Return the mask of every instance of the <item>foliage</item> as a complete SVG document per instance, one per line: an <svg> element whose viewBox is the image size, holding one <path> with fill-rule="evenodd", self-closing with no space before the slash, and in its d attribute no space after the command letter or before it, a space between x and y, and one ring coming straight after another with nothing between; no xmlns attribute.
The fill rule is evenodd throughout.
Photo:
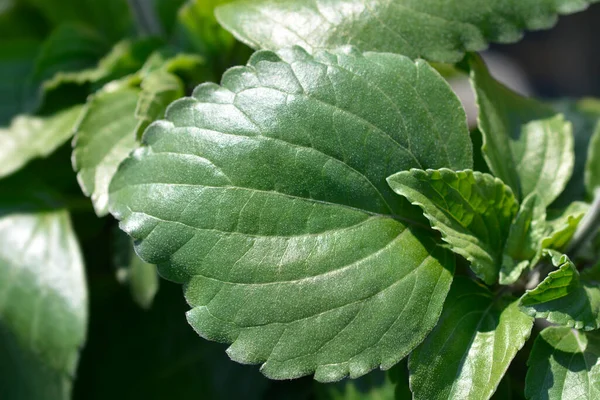
<svg viewBox="0 0 600 400"><path fill-rule="evenodd" d="M584 10L593 0L456 1L154 0L0 0L0 127L0 399L34 399L164 397L343 399L489 399L523 391L527 399L598 398L600 389L598 330L600 326L600 100L588 99L550 103L516 94L494 79L477 53L489 44L519 41L524 31L551 28L559 15ZM480 109L477 130L470 134L462 104L438 70L467 71ZM513 372L527 361L527 376Z"/></svg>

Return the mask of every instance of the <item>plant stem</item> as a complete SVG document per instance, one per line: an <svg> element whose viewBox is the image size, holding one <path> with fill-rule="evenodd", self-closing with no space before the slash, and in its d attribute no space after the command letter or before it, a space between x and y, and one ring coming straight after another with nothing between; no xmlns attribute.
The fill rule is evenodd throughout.
<svg viewBox="0 0 600 400"><path fill-rule="evenodd" d="M594 191L594 200L589 210L581 221L567 250L567 254L574 257L578 252L588 241L592 239L594 234L600 227L600 187Z"/></svg>
<svg viewBox="0 0 600 400"><path fill-rule="evenodd" d="M159 20L151 4L152 0L128 0L131 12L134 17L138 30L139 36L162 36L164 33Z"/></svg>

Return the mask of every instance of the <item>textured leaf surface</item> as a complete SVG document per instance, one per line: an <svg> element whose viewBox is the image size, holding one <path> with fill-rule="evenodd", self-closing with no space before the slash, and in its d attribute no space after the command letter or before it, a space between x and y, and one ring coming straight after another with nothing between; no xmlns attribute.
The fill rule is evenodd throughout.
<svg viewBox="0 0 600 400"><path fill-rule="evenodd" d="M542 331L536 340L528 361L529 368L527 372L525 394L528 399L535 400L560 400L595 399L600 397L600 364L598 360L600 356L600 337L598 332L583 332L564 327L548 327Z"/></svg>
<svg viewBox="0 0 600 400"><path fill-rule="evenodd" d="M585 169L585 185L589 196L593 197L594 192L600 187L600 118L596 127L589 146L588 156Z"/></svg>
<svg viewBox="0 0 600 400"><path fill-rule="evenodd" d="M413 58L422 57L432 61L455 63L461 60L466 51L479 51L485 49L490 42L508 43L520 40L524 30L538 30L552 27L556 21L558 14L566 14L581 10L597 0L523 0L516 3L509 0L481 0L459 1L429 0L327 0L241 0L219 7L216 14L219 21L239 39L253 47L273 50L294 45L299 45L309 50L321 48L334 48L341 45L354 44L364 51L383 51L404 54Z"/></svg>
<svg viewBox="0 0 600 400"><path fill-rule="evenodd" d="M490 175L468 170L457 172L446 169L425 171L413 169L397 173L389 177L388 182L395 192L407 198L409 202L422 208L432 227L442 233L443 240L449 244L452 251L464 257L471 262L471 267L477 276L490 285L496 282L502 262L504 245L508 236L511 222L518 209L518 205L511 190L498 179Z"/></svg>
<svg viewBox="0 0 600 400"><path fill-rule="evenodd" d="M543 205L550 205L563 191L572 174L574 162L574 142L571 124L549 107L532 99L525 98L507 88L493 78L479 56L470 56L471 78L476 94L479 111L479 126L484 138L483 153L492 173L511 187L519 199L523 199L532 193L537 193Z"/></svg>
<svg viewBox="0 0 600 400"><path fill-rule="evenodd" d="M7 213L3 202L0 219L0 371L3 380L0 386L0 397L4 399L69 399L73 379L79 356L79 351L85 340L87 321L87 294L81 254L66 211L54 210L14 214ZM5 188L0 188L0 201L5 200Z"/></svg>
<svg viewBox="0 0 600 400"><path fill-rule="evenodd" d="M162 276L185 284L185 296L193 308L187 318L202 337L234 344L227 350L232 359L245 363L264 363L261 370L271 378L292 378L313 373L319 381L335 381L347 375L357 377L380 365L388 369L409 353L435 324L451 281L454 257L430 241L427 231L405 223L410 218L423 218L388 188L385 178L396 171L418 166L448 166L461 169L471 166L471 150L464 114L457 99L443 80L429 65L392 54L359 53L349 48L335 53L320 53L313 57L297 47L280 53L257 52L247 66L228 70L221 86L207 83L196 88L193 96L170 105L165 121L153 124L144 135L145 145L124 162L111 183L111 212L122 221L120 226L136 240L138 253L148 262L158 264Z"/></svg>
<svg viewBox="0 0 600 400"><path fill-rule="evenodd" d="M78 173L77 178L84 193L91 197L96 213L100 216L106 215L108 211L108 190L110 182L119 165L136 146L135 130L137 122L134 115L139 97L139 89L122 86L113 91L107 90L98 93L87 103L85 111L76 129L76 133L73 153L73 166Z"/></svg>
<svg viewBox="0 0 600 400"><path fill-rule="evenodd" d="M515 355L529 337L534 320L519 311L516 299L506 296L497 298L487 289L466 278L458 277L454 280L438 325L419 347L409 357L410 384L415 400L454 399L489 399L495 391Z"/></svg>
<svg viewBox="0 0 600 400"><path fill-rule="evenodd" d="M74 128L82 110L82 106L76 106L46 117L22 115L16 117L8 128L4 129L0 128L0 178L9 175L22 167L31 160L38 157L45 157L49 155L73 135Z"/></svg>
<svg viewBox="0 0 600 400"><path fill-rule="evenodd" d="M567 256L552 256L552 263L559 268L552 272L535 288L526 292L520 299L521 310L527 314L539 318L546 318L549 322L579 329L592 330L600 328L600 288L597 282L592 282L582 278L574 265Z"/></svg>

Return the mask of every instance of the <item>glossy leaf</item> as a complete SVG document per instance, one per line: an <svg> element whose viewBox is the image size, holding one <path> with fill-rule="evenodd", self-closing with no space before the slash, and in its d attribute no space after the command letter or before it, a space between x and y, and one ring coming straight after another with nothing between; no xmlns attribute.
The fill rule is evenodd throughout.
<svg viewBox="0 0 600 400"><path fill-rule="evenodd" d="M580 222L588 211L590 207L589 204L581 202L573 202L565 210L557 211L552 210L548 212L548 219L546 225L546 235L542 240L542 249L548 249L560 251L565 250L575 233Z"/></svg>
<svg viewBox="0 0 600 400"><path fill-rule="evenodd" d="M588 156L585 169L585 185L589 196L593 197L594 193L600 186L600 118L590 141Z"/></svg>
<svg viewBox="0 0 600 400"><path fill-rule="evenodd" d="M443 240L449 244L451 250L470 261L472 270L488 284L496 283L502 262L504 245L508 236L512 220L517 212L518 205L510 188L491 175L469 170L455 172L448 169L420 171L412 168L410 171L403 171L389 177L388 182L394 191L422 209L432 228L441 232Z"/></svg>
<svg viewBox="0 0 600 400"><path fill-rule="evenodd" d="M458 277L454 281L438 325L419 347L409 357L410 384L415 400L456 399L489 399L495 391L514 357L529 337L533 324L533 319L521 313L518 308L516 299L509 296L495 297L489 290L466 278Z"/></svg>
<svg viewBox="0 0 600 400"><path fill-rule="evenodd" d="M541 332L535 342L528 363L529 368L527 372L525 394L529 400L560 400L593 399L600 397L600 365L598 361L600 354L600 337L598 332L584 332L564 327L548 327Z"/></svg>
<svg viewBox="0 0 600 400"><path fill-rule="evenodd" d="M468 131L461 105L444 81L429 65L392 54L360 53L348 48L332 53L319 53L314 58L298 47L278 53L257 52L247 66L228 70L221 85L209 84L198 86L193 96L171 104L164 121L151 125L144 135L144 144L124 162L111 183L111 211L121 222L121 227L135 239L138 253L146 262L158 264L160 273L168 279L185 284L185 297L193 308L188 314L189 323L205 338L234 344L227 350L231 358L242 363L263 363L262 372L272 378L287 379L315 373L317 381L335 381L347 376L358 377L377 367L389 368L408 354L434 326L452 278L453 256L431 241L428 231L418 227L422 216L389 189L385 180L392 172L418 166L445 166L468 169L472 162ZM438 145L442 132L444 146Z"/></svg>
<svg viewBox="0 0 600 400"><path fill-rule="evenodd" d="M82 110L82 106L75 106L46 117L23 115L16 117L8 128L4 129L0 128L0 177L6 176L16 171L35 158L48 156L73 135L74 128Z"/></svg>
<svg viewBox="0 0 600 400"><path fill-rule="evenodd" d="M2 380L0 387L0 397L4 399L69 399L73 380L79 357L79 351L85 341L87 322L87 295L82 258L67 212L63 210L50 210L22 213L8 213L2 208L0 220L0 373ZM0 202L6 193L0 192Z"/></svg>
<svg viewBox="0 0 600 400"><path fill-rule="evenodd" d="M471 71L471 79L475 90L480 113L479 118L479 126L484 138L483 153L492 173L511 187L519 199L523 199L532 193L536 193L544 206L551 204L563 191L572 174L574 162L572 125L550 107L531 99L525 98L507 88L495 80L489 73L481 58L477 56L471 56L469 60Z"/></svg>
<svg viewBox="0 0 600 400"><path fill-rule="evenodd" d="M119 165L136 146L135 130L137 122L134 115L139 97L139 89L118 85L114 90L106 89L96 94L88 103L81 119L75 130L74 148L72 157L74 169L78 172L77 178L84 193L92 199L96 213L100 216L106 215L108 211L108 190L110 182Z"/></svg>
<svg viewBox="0 0 600 400"><path fill-rule="evenodd" d="M535 288L526 292L520 299L521 310L527 314L537 318L544 318L552 323L587 330L592 330L600 328L600 288L596 282L591 282L581 278L575 266L565 254L561 257L554 255L551 260L558 269L552 272Z"/></svg>
<svg viewBox="0 0 600 400"><path fill-rule="evenodd" d="M517 3L507 0L482 0L460 1L430 0L367 0L241 0L217 8L217 19L239 39L252 47L275 50L297 44L311 51L321 48L334 48L341 45L354 44L364 51L382 51L404 54L413 58L421 57L433 61L455 63L462 59L466 51L480 51L485 49L490 42L509 43L520 40L524 30L534 30L550 28L554 25L559 14L567 14L581 10L598 0L522 0Z"/></svg>
<svg viewBox="0 0 600 400"><path fill-rule="evenodd" d="M549 232L546 220L546 212L545 207L541 204L538 195L534 193L526 198L521 205L517 214L511 226L504 250L504 256L499 279L500 283L504 285L510 285L517 281L520 277L521 273L531 265L536 263L536 258L541 254L542 242L545 236Z"/></svg>

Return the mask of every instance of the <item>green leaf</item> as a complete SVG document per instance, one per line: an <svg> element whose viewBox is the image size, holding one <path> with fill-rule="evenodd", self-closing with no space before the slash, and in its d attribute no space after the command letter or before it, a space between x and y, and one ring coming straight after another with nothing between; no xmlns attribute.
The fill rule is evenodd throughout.
<svg viewBox="0 0 600 400"><path fill-rule="evenodd" d="M0 37L2 41L9 41L26 39L35 40L42 40L47 33L47 27L44 20L37 12L21 2L15 2L11 0L0 0Z"/></svg>
<svg viewBox="0 0 600 400"><path fill-rule="evenodd" d="M39 50L39 42L30 40L16 40L14 41L4 42L0 41L0 99L10 99L10 101L0 101L0 127L8 124L13 117L19 113L30 112L34 109L38 101L38 97L37 88L31 83L31 75L34 68L35 58Z"/></svg>
<svg viewBox="0 0 600 400"><path fill-rule="evenodd" d="M502 43L516 42L522 38L524 30L536 30L550 28L555 24L558 14L567 14L582 10L598 0L524 0L517 2L506 0L480 0L462 1L428 0L423 1L409 0L388 1L380 0L331 0L326 2L315 0L241 0L220 7L216 10L218 21L239 39L252 47L275 50L297 44L311 51L321 48L332 48L347 44L357 45L362 51L379 51L399 53L415 58L421 57L433 61L455 63L462 59L466 51L480 51L486 49L489 42Z"/></svg>
<svg viewBox="0 0 600 400"><path fill-rule="evenodd" d="M588 156L585 168L585 185L589 196L593 197L594 193L600 186L600 118L599 120L589 145Z"/></svg>
<svg viewBox="0 0 600 400"><path fill-rule="evenodd" d="M4 129L0 128L0 178L9 175L21 168L34 158L46 157L52 153L73 135L74 127L81 114L82 106L75 106L49 116L43 117L24 115L17 116L8 128Z"/></svg>
<svg viewBox="0 0 600 400"><path fill-rule="evenodd" d="M137 125L134 130L136 138L140 139L145 129L153 122L158 119L163 117L167 106L175 100L184 96L184 86L182 80L177 76L163 70L159 70L150 74L141 82L141 90L135 112L135 116L138 121Z"/></svg>
<svg viewBox="0 0 600 400"><path fill-rule="evenodd" d="M550 205L563 191L572 174L574 161L572 125L550 107L531 99L525 98L507 88L493 78L479 56L470 56L471 78L475 90L480 113L479 118L479 126L484 138L483 153L492 173L511 187L519 199L523 199L532 193L537 193L543 205Z"/></svg>
<svg viewBox="0 0 600 400"><path fill-rule="evenodd" d="M548 225L546 222L546 211L544 206L540 202L539 198L536 193L531 193L523 202L511 226L504 250L504 256L499 279L500 283L504 285L510 285L517 281L520 277L523 271L531 265L535 265L538 257L541 253L542 241L548 232Z"/></svg>
<svg viewBox="0 0 600 400"><path fill-rule="evenodd" d="M563 113L568 120L572 122L575 142L575 163L572 176L565 190L555 203L554 206L559 207L567 207L571 202L584 200L586 197L586 188L584 182L584 175L588 156L590 140L600 120L600 100L592 98L585 98L578 101L563 101L555 103L554 106L559 112Z"/></svg>
<svg viewBox="0 0 600 400"><path fill-rule="evenodd" d="M4 399L69 399L73 380L79 357L79 351L85 341L87 322L87 295L82 258L67 212L63 210L50 210L13 214L7 213L3 203L0 210L0 346L3 352L0 362L0 375L3 383L0 387L0 397ZM7 192L0 191L0 202Z"/></svg>
<svg viewBox="0 0 600 400"><path fill-rule="evenodd" d="M167 34L171 34L175 25L178 13L181 7L185 4L186 0L152 0L153 5L155 14L160 20L163 28Z"/></svg>
<svg viewBox="0 0 600 400"><path fill-rule="evenodd" d="M574 265L566 255L558 256L552 255L552 262L558 269L552 272L535 288L526 292L520 299L520 307L522 311L531 316L538 318L544 318L553 323L586 330L592 330L600 328L600 288L597 283L582 278Z"/></svg>
<svg viewBox="0 0 600 400"><path fill-rule="evenodd" d="M35 82L41 82L53 78L58 72L65 73L82 70L95 65L98 61L110 48L109 44L96 32L85 26L73 24L63 24L54 30L47 39L43 43L38 56L33 74L33 78Z"/></svg>
<svg viewBox="0 0 600 400"><path fill-rule="evenodd" d="M600 335L596 332L583 332L563 327L548 327L541 332L535 342L528 361L529 367L526 378L525 396L531 400L560 400L593 399L600 397L600 365L598 361L600 354Z"/></svg>
<svg viewBox="0 0 600 400"><path fill-rule="evenodd" d="M429 219L432 228L441 232L443 240L449 244L451 250L467 259L476 275L488 284L496 283L502 261L504 244L508 236L511 223L518 209L518 204L510 188L491 175L469 170L457 172L448 169L434 170L422 170L412 169L389 176L388 182L393 190L424 211L425 217Z"/></svg>
<svg viewBox="0 0 600 400"><path fill-rule="evenodd" d="M131 154L113 178L110 190L111 211L121 222L121 227L135 239L138 253L146 262L157 264L162 277L185 284L185 297L193 308L188 314L189 322L203 338L234 344L227 350L231 358L242 363L263 363L262 372L272 378L287 379L315 373L317 381L335 381L347 376L358 377L378 366L388 369L408 354L435 325L453 274L454 258L431 240L428 231L409 221L422 222L422 216L388 188L385 178L394 172L416 166L468 168L472 162L469 137L460 103L440 76L426 63L391 54L359 53L350 48L311 56L298 47L275 54L267 51L255 53L247 67L232 68L224 75L222 86L208 83L198 87L192 97L171 104L163 121L150 125L144 136L144 146Z"/></svg>
<svg viewBox="0 0 600 400"><path fill-rule="evenodd" d="M560 251L566 250L567 245L569 244L575 233L580 222L588 211L590 207L589 204L581 202L573 202L564 210L557 211L553 210L548 210L548 219L546 225L546 235L542 240L542 249L550 249Z"/></svg>
<svg viewBox="0 0 600 400"><path fill-rule="evenodd" d="M141 307L145 309L149 309L159 288L159 280L155 265L146 263L137 256L133 250L133 244L129 237L120 231L117 231L114 239L115 261L117 279L120 283L129 285L131 294L134 301Z"/></svg>
<svg viewBox="0 0 600 400"><path fill-rule="evenodd" d="M445 304L443 313L437 326L425 340L409 357L410 384L415 400L454 399L489 399L495 391L515 355L523 346L529 337L533 324L533 319L521 313L518 308L516 299L509 296L496 297L486 288L466 278L456 276Z"/></svg>
<svg viewBox="0 0 600 400"><path fill-rule="evenodd" d="M132 88L115 82L117 87L110 86L94 95L88 103L81 119L75 129L75 136L72 159L74 169L78 172L77 178L84 194L91 197L96 212L99 217L108 214L108 190L110 182L119 165L137 145L135 133L137 121L134 114L137 106L140 90L136 88Z"/></svg>

